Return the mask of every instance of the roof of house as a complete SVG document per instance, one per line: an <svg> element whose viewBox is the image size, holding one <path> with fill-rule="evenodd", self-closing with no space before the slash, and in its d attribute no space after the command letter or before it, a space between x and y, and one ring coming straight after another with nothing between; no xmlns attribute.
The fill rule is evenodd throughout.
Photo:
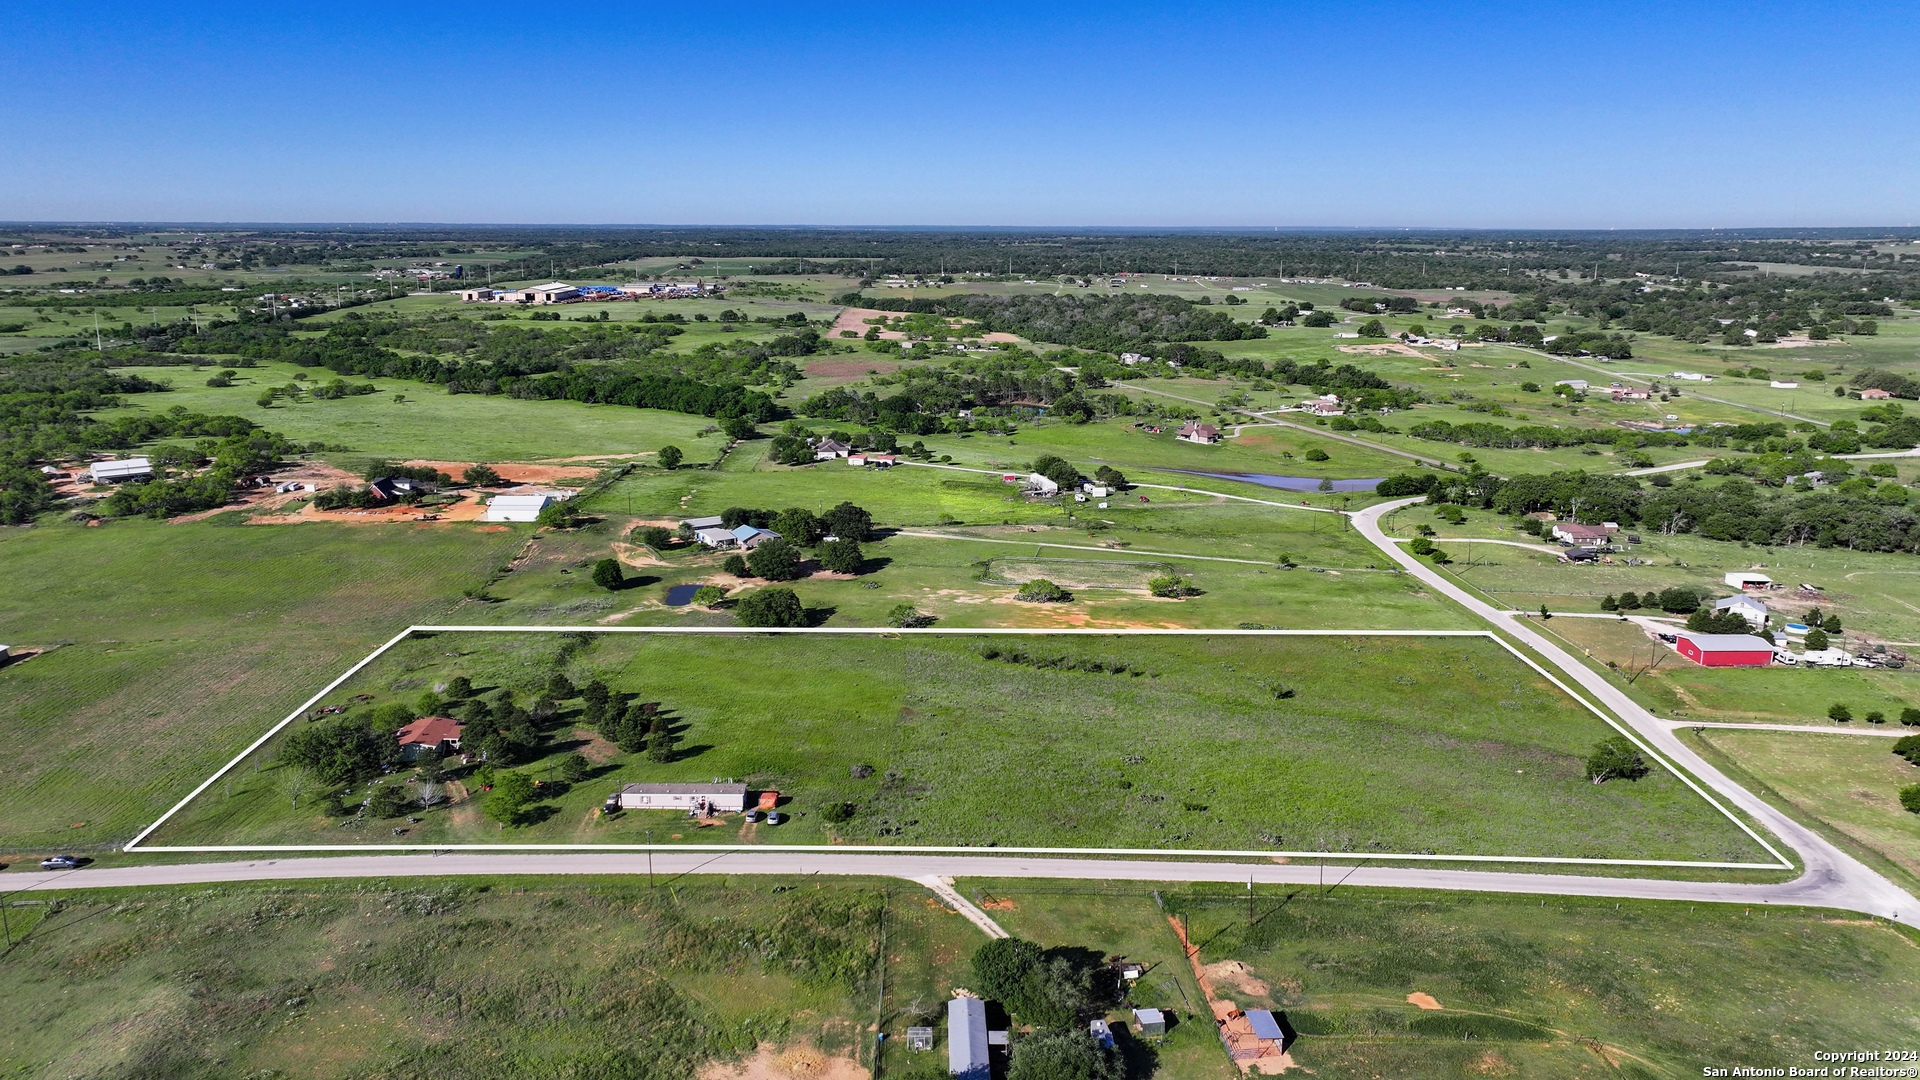
<svg viewBox="0 0 1920 1080"><path fill-rule="evenodd" d="M1611 535L1617 529L1604 525L1590 525L1571 522L1557 523L1553 526L1553 531L1566 534L1573 537L1605 538Z"/></svg>
<svg viewBox="0 0 1920 1080"><path fill-rule="evenodd" d="M1737 595L1721 599L1715 602L1714 607L1715 611L1732 609L1739 607L1755 608L1765 611L1765 605L1760 601L1750 596L1744 595Z"/></svg>
<svg viewBox="0 0 1920 1080"><path fill-rule="evenodd" d="M1245 1013L1253 1033L1256 1037L1280 1041L1284 1041L1284 1034L1271 1011L1262 1009L1248 1009Z"/></svg>
<svg viewBox="0 0 1920 1080"><path fill-rule="evenodd" d="M1681 632L1679 636L1691 641L1703 651L1724 652L1753 651L1771 652L1774 646L1763 639L1753 635L1739 634L1702 634Z"/></svg>
<svg viewBox="0 0 1920 1080"><path fill-rule="evenodd" d="M532 293L551 293L575 290L574 286L559 282L552 282L547 284L528 288L522 291Z"/></svg>
<svg viewBox="0 0 1920 1080"><path fill-rule="evenodd" d="M438 746L445 742L460 740L463 722L453 718L434 716L418 718L397 731L398 743L403 746L413 745Z"/></svg>
<svg viewBox="0 0 1920 1080"><path fill-rule="evenodd" d="M717 516L686 519L682 523L693 529L714 528L723 526L723 519Z"/></svg>
<svg viewBox="0 0 1920 1080"><path fill-rule="evenodd" d="M831 451L836 453L851 450L851 445L829 437L824 437L814 444L814 448L818 451Z"/></svg>
<svg viewBox="0 0 1920 1080"><path fill-rule="evenodd" d="M777 538L781 535L776 532L746 524L742 524L729 531L735 539L743 543L756 536L762 535Z"/></svg>
<svg viewBox="0 0 1920 1080"><path fill-rule="evenodd" d="M1190 421L1180 429L1179 435L1197 435L1210 438L1219 435L1219 430L1211 425Z"/></svg>
<svg viewBox="0 0 1920 1080"><path fill-rule="evenodd" d="M987 1077L990 1062L987 1039L985 1001L971 997L956 997L950 1000L948 1008L948 1029L949 1073L964 1078Z"/></svg>
<svg viewBox="0 0 1920 1080"><path fill-rule="evenodd" d="M713 545L729 542L735 539L733 531L718 527L698 528L695 533L696 539L702 543Z"/></svg>
<svg viewBox="0 0 1920 1080"><path fill-rule="evenodd" d="M620 790L622 794L672 795L745 795L746 787L745 783L631 783L622 786Z"/></svg>
<svg viewBox="0 0 1920 1080"><path fill-rule="evenodd" d="M504 510L517 509L526 509L539 510L544 509L549 502L553 501L550 495L527 495L503 494L494 496L487 505L491 508Z"/></svg>

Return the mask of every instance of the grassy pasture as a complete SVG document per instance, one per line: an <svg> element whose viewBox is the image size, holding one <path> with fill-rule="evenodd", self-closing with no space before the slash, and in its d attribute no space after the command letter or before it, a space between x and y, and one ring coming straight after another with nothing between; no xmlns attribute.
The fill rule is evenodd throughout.
<svg viewBox="0 0 1920 1080"><path fill-rule="evenodd" d="M1582 755L1610 730L1486 639L1202 637L798 637L743 635L619 635L596 639L565 661L577 685L597 676L642 700L660 700L683 728L682 757L666 765L624 754L559 717L549 757L526 766L538 778L575 748L605 762L593 779L554 796L530 823L503 832L466 803L426 814L407 842L629 842L818 843L1370 851L1742 860L1757 854L1748 839L1670 775L1595 787L1582 777ZM274 755L271 743L156 834L154 843L390 842L385 826L340 824ZM558 635L449 633L411 639L383 655L335 694L408 699L459 674L525 696L542 685L564 642ZM778 829L733 822L700 829L675 812L631 813L607 821L592 811L623 782L704 779L730 775L790 798L795 821ZM983 657L984 645L1038 657L1126 665L1127 673L1050 668ZM846 800L861 808L850 823L829 825L819 808ZM869 779L849 775L859 763L875 768Z"/></svg>
<svg viewBox="0 0 1920 1080"><path fill-rule="evenodd" d="M595 879L550 883L523 878L126 891L68 897L9 957L0 1003L17 1020L0 1049L0 1071L13 1075L117 1078L263 1076L428 1078L624 1077L633 1080L690 1080L710 1062L747 1058L757 1047L872 1062L872 1023L899 1039L961 984L980 932L912 886L765 878L696 877L649 888L646 879Z"/></svg>
<svg viewBox="0 0 1920 1080"><path fill-rule="evenodd" d="M1735 775L1797 818L1823 824L1828 835L1849 848L1875 856L1882 868L1911 891L1920 890L1920 816L1903 810L1898 799L1899 788L1920 782L1920 770L1890 752L1891 739L1705 729L1683 734L1719 765L1731 765Z"/></svg>
<svg viewBox="0 0 1920 1080"><path fill-rule="evenodd" d="M179 406L195 412L240 416L299 441L317 441L348 446L355 456L466 461L521 461L583 456L619 456L650 453L669 443L679 446L693 463L717 457L724 437L696 435L713 423L707 418L663 411L564 401L529 401L498 395L447 394L443 387L397 379L378 379L379 393L326 400L281 401L263 409L256 401L264 387L292 384L296 372L320 383L336 377L329 371L268 362L239 372L231 388L206 387L207 374L224 366L216 360L206 367L127 368L122 370L173 385L171 392L127 396L125 409L157 413Z"/></svg>
<svg viewBox="0 0 1920 1080"><path fill-rule="evenodd" d="M523 541L523 536L474 529L364 528L321 525L297 529L165 524L133 519L93 529L58 522L0 531L0 639L15 647L54 650L0 670L0 724L12 763L0 788L0 850L91 849L123 841L155 818L259 728L259 716L287 712L340 670L409 622L443 619L456 609L462 589L479 583Z"/></svg>
<svg viewBox="0 0 1920 1080"><path fill-rule="evenodd" d="M1290 1051L1297 1064L1328 1078L1618 1075L1641 1078L1699 1076L1706 1067L1817 1065L1812 1054L1839 1046L1907 1046L1913 1034L1910 1012L1892 1004L1920 993L1920 957L1910 932L1878 922L1802 909L1340 889L1323 896L1314 887L1258 891L1209 886L1163 891L1164 912L1131 889L1048 896L1016 882L966 883L962 887L1014 899L1014 909L997 916L1011 931L1046 941L1092 939L1111 949L1180 963L1166 914L1181 917L1204 965L1244 964L1244 973L1214 968L1217 992L1244 1007L1282 1008L1302 1034ZM1441 1009L1419 1009L1408 997L1429 994Z"/></svg>

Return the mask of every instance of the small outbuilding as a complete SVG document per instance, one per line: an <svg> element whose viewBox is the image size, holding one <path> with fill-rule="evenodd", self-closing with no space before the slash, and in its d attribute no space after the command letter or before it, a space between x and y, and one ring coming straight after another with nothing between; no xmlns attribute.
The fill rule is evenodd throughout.
<svg viewBox="0 0 1920 1080"><path fill-rule="evenodd" d="M906 1034L907 1049L911 1052L923 1052L932 1051L934 1044L934 1028L925 1026L912 1026L907 1029Z"/></svg>
<svg viewBox="0 0 1920 1080"><path fill-rule="evenodd" d="M975 997L954 997L948 1004L948 1039L949 1073L960 1080L991 1080L991 1072L985 1002Z"/></svg>
<svg viewBox="0 0 1920 1080"><path fill-rule="evenodd" d="M1134 1012L1136 1027L1141 1035L1153 1037L1164 1036L1167 1032L1167 1023L1165 1015L1159 1008L1136 1008Z"/></svg>
<svg viewBox="0 0 1920 1080"><path fill-rule="evenodd" d="M1740 589L1744 591L1766 589L1773 585L1772 579L1766 575L1754 572L1730 572L1725 574L1723 580L1727 586Z"/></svg>
<svg viewBox="0 0 1920 1080"><path fill-rule="evenodd" d="M496 495L490 501L481 520L489 522L536 522L541 512L555 500L549 495Z"/></svg>
<svg viewBox="0 0 1920 1080"><path fill-rule="evenodd" d="M124 459L96 462L91 465L89 470L91 478L95 483L116 483L134 480L150 479L153 475L153 465L148 457L133 457Z"/></svg>
<svg viewBox="0 0 1920 1080"><path fill-rule="evenodd" d="M1682 655L1704 666L1717 667L1766 667L1773 661L1774 646L1765 640L1754 635L1736 634L1697 634L1682 632L1677 634L1676 648Z"/></svg>
<svg viewBox="0 0 1920 1080"><path fill-rule="evenodd" d="M745 783L635 783L622 786L615 796L621 809L682 809L734 813L744 812L746 804L747 789Z"/></svg>

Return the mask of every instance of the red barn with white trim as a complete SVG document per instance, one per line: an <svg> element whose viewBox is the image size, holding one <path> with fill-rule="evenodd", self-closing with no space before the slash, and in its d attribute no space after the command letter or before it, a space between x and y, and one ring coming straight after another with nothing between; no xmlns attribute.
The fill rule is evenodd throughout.
<svg viewBox="0 0 1920 1080"><path fill-rule="evenodd" d="M1753 635L1727 634L1692 634L1682 633L1677 636L1677 649L1684 656L1704 666L1755 667L1769 666L1773 658L1773 646L1763 639Z"/></svg>

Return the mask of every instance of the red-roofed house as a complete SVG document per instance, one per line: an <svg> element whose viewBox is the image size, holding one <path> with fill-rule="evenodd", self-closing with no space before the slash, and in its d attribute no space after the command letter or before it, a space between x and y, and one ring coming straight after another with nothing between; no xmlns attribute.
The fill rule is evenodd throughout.
<svg viewBox="0 0 1920 1080"><path fill-rule="evenodd" d="M403 759L413 760L423 753L430 752L441 754L460 748L463 721L445 717L422 717L411 722L396 733Z"/></svg>
<svg viewBox="0 0 1920 1080"><path fill-rule="evenodd" d="M1883 400L1891 398L1893 395L1888 391L1876 388L1869 388L1861 390L1859 395L1862 400Z"/></svg>
<svg viewBox="0 0 1920 1080"><path fill-rule="evenodd" d="M1206 445L1217 443L1220 437L1220 431L1213 426L1195 421L1188 421L1179 431L1176 437L1181 440Z"/></svg>
<svg viewBox="0 0 1920 1080"><path fill-rule="evenodd" d="M1605 525L1587 525L1574 522L1554 523L1551 528L1551 536L1555 539L1574 544L1603 543L1610 539L1617 527Z"/></svg>

